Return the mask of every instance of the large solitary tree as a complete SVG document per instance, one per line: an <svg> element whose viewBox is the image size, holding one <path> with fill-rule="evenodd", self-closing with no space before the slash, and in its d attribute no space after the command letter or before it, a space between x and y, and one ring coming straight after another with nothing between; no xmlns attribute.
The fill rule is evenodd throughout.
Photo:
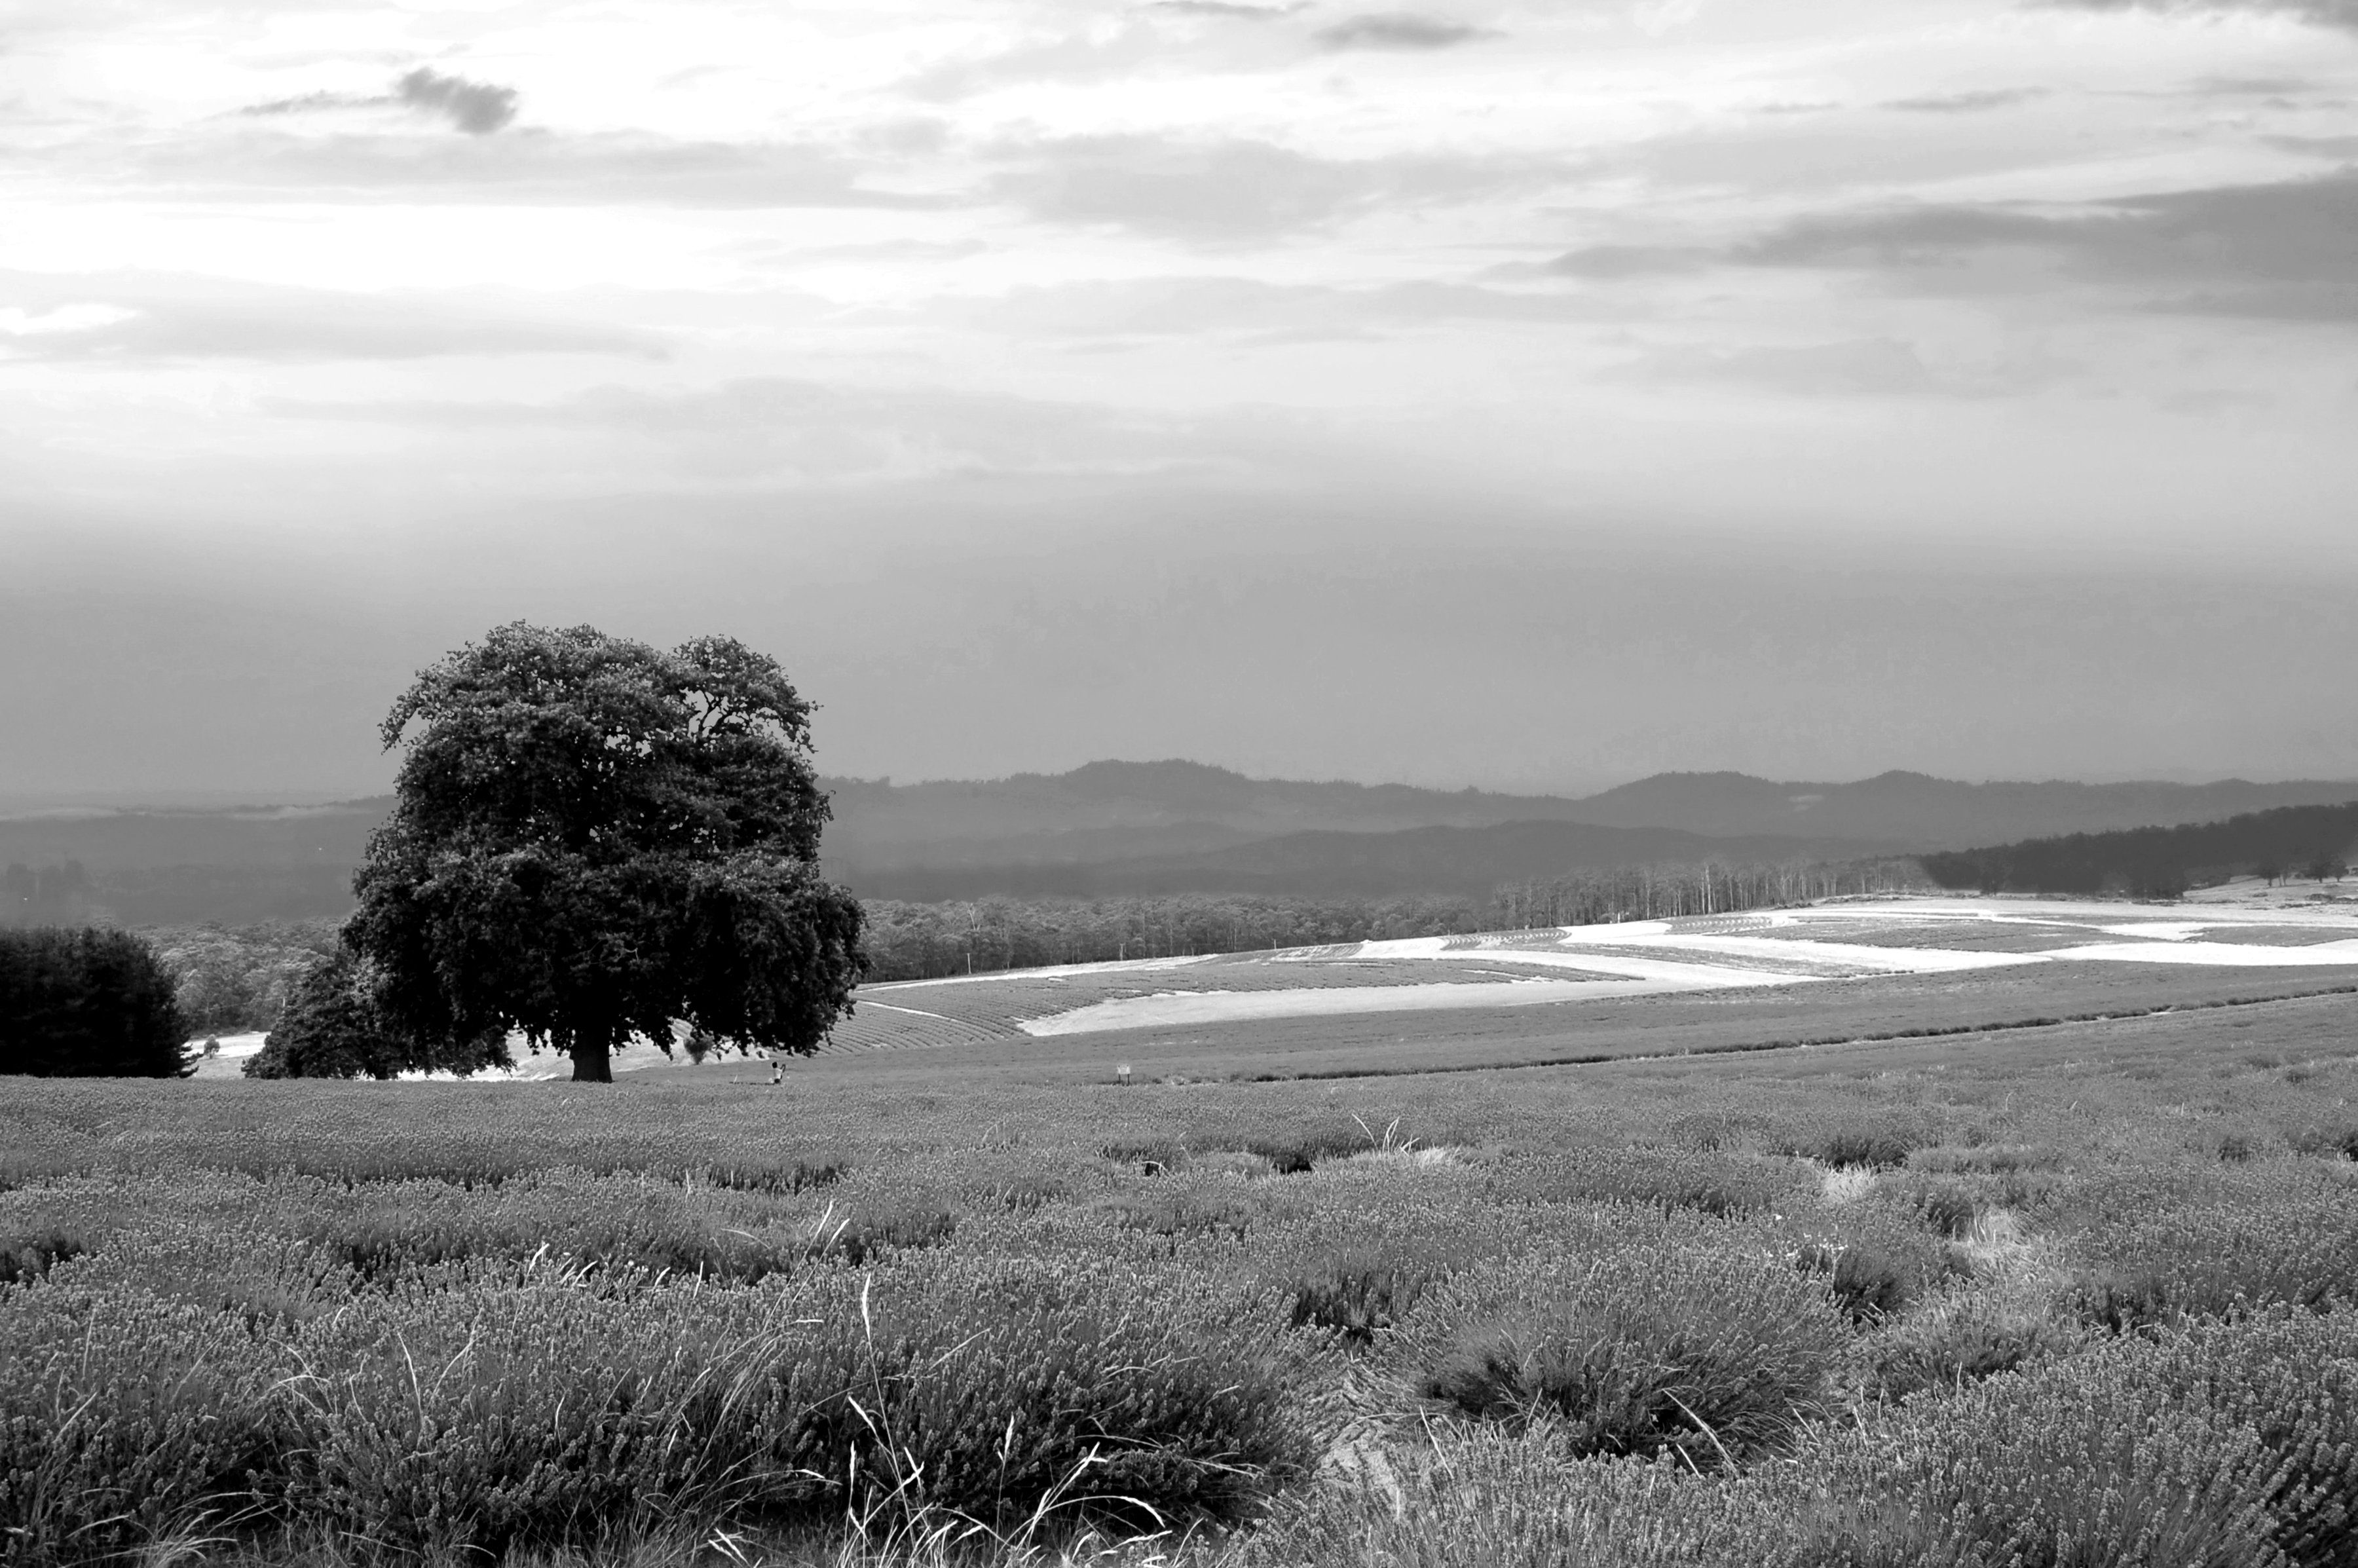
<svg viewBox="0 0 2358 1568"><path fill-rule="evenodd" d="M806 1054L851 1007L850 992L865 970L860 903L819 874L817 859L828 806L812 768L807 705L774 662L726 637L698 638L668 653L584 627L548 631L519 622L499 628L426 670L384 721L386 748L406 746L394 811L371 841L344 939L376 976L378 1003L398 1026L425 1039L460 1040L511 1028L570 1054L576 1081L611 1082L610 1052L634 1033L668 1046L674 1019L742 1046Z"/></svg>

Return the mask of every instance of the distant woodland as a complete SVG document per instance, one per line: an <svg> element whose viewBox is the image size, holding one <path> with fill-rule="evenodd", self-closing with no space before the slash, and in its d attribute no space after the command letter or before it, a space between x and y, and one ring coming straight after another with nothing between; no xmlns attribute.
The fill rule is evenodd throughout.
<svg viewBox="0 0 2358 1568"><path fill-rule="evenodd" d="M2219 884L2237 875L2258 875L2274 881L2289 876L2339 880L2358 855L2358 803L2293 806L2241 815L2219 822L2044 838L1984 849L1924 855L1920 860L1926 874L1944 888L2022 892L2118 893L2147 897L2174 897L2194 887Z"/></svg>
<svg viewBox="0 0 2358 1568"><path fill-rule="evenodd" d="M1371 899L1320 899L1201 894L1079 901L998 898L943 903L867 900L871 983L1054 964L1247 951L1528 927L1722 914L1850 894L1929 890L1931 885L1910 860L1879 860L1844 865L1644 867L1590 872L1500 888L1488 898L1436 896Z"/></svg>

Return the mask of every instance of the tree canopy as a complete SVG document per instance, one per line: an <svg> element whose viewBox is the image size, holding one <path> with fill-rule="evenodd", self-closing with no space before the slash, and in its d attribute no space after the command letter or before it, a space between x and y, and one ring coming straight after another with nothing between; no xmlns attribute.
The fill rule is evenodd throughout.
<svg viewBox="0 0 2358 1568"><path fill-rule="evenodd" d="M349 953L341 952L313 964L290 989L282 1014L265 1039L263 1049L245 1063L243 1076L261 1078L315 1077L391 1079L406 1070L448 1070L464 1074L484 1066L511 1065L504 1033L493 1031L473 1040L418 1038L403 1032L380 1008L365 968Z"/></svg>
<svg viewBox="0 0 2358 1568"><path fill-rule="evenodd" d="M700 637L667 653L585 626L549 631L519 622L499 628L422 673L384 721L385 747L406 747L393 812L371 840L345 941L372 965L379 1003L395 1025L423 1039L463 1040L510 1028L571 1054L576 1080L611 1081L610 1051L634 1033L668 1046L676 1018L720 1039L783 1053L810 1053L850 1007L850 992L865 970L859 902L820 875L816 860L828 806L811 763L808 707L774 661L725 637Z"/></svg>
<svg viewBox="0 0 2358 1568"><path fill-rule="evenodd" d="M132 934L102 928L0 930L0 1073L55 1076L184 1076L195 1069L183 1052L185 1034L171 980L148 944Z"/></svg>

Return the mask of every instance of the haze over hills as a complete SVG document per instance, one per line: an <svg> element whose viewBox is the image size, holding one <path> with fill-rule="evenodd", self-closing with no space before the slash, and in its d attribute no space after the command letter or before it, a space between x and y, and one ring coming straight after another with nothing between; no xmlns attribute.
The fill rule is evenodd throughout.
<svg viewBox="0 0 2358 1568"><path fill-rule="evenodd" d="M957 899L990 893L1082 895L1203 892L1330 893L1462 892L1565 871L1654 861L1827 860L1971 848L2060 834L2211 821L2255 810L2358 800L2358 782L2167 784L1962 783L1897 771L1855 783L1779 783L1732 773L1661 774L1585 798L1432 790L1405 785L1258 779L1192 762L1098 762L1065 773L913 784L832 778L836 815L825 844L831 871L870 896ZM0 867L82 865L90 879L81 903L133 925L338 915L349 905L348 877L389 802L380 797L325 806L54 812L0 819Z"/></svg>

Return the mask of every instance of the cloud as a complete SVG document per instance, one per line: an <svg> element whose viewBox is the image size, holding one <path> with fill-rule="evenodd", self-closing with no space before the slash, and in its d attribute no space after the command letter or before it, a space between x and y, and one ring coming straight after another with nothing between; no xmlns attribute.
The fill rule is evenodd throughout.
<svg viewBox="0 0 2358 1568"><path fill-rule="evenodd" d="M473 81L455 75L443 75L422 66L401 77L395 92L403 104L441 114L458 129L473 135L490 135L511 124L517 112L519 95L515 89Z"/></svg>
<svg viewBox="0 0 2358 1568"><path fill-rule="evenodd" d="M926 309L928 318L978 330L1083 340L1139 340L1221 334L1259 343L1375 338L1451 321L1509 320L1522 322L1593 322L1606 314L1595 301L1560 290L1538 292L1441 281L1420 281L1357 287L1270 283L1248 277L1210 276L1080 282L1020 288L1004 295L943 302Z"/></svg>
<svg viewBox="0 0 2358 1568"><path fill-rule="evenodd" d="M1174 475L1222 476L1292 465L1298 456L1287 443L1288 420L1272 413L1199 418L922 385L866 385L786 377L757 377L683 392L649 392L607 385L552 402L333 402L277 399L267 411L284 417L387 424L472 435L494 429L545 432L580 453L583 466L637 460L621 442L644 439L667 453L679 472L701 486L782 482L865 485L940 478L1165 478Z"/></svg>
<svg viewBox="0 0 2358 1568"><path fill-rule="evenodd" d="M2125 197L2057 211L1991 207L1930 206L1801 219L1732 254L1732 259L1760 265L1870 268L1912 274L1924 282L1985 266L2011 267L2017 287L2059 278L2134 289L2147 308L2206 314L2358 322L2358 287L2349 259L2358 253L2358 168L2310 178Z"/></svg>
<svg viewBox="0 0 2358 1568"><path fill-rule="evenodd" d="M465 355L586 354L661 359L667 353L663 341L650 335L568 321L506 316L425 298L350 294L152 275L108 276L0 273L0 297L14 302L0 308L0 362L63 361L144 362L181 360L240 360L286 362L349 360L396 361Z"/></svg>
<svg viewBox="0 0 2358 1568"><path fill-rule="evenodd" d="M1333 51L1359 50L1431 51L1448 49L1492 36L1486 28L1404 12L1361 15L1319 29L1314 38L1323 48Z"/></svg>
<svg viewBox="0 0 2358 1568"><path fill-rule="evenodd" d="M1202 243L1228 243L1265 239L1387 207L1463 201L1509 189L1530 188L1562 177L1558 168L1519 160L1410 156L1344 160L1318 157L1265 142L1246 140L1194 141L1146 135L1059 138L1011 149L1020 165L994 179L993 192L1044 222L1116 225L1142 232Z"/></svg>
<svg viewBox="0 0 2358 1568"><path fill-rule="evenodd" d="M1911 346L1887 339L1866 339L1817 344L1721 350L1694 347L1661 348L1605 373L1608 379L1628 382L1719 382L1806 397L1907 397L1957 395L1966 390L1963 384L1934 373Z"/></svg>
<svg viewBox="0 0 2358 1568"><path fill-rule="evenodd" d="M239 112L247 116L277 116L396 106L434 114L470 135L488 135L503 128L514 120L521 97L515 89L473 81L420 66L399 78L390 94L372 95L320 92L250 105Z"/></svg>
<svg viewBox="0 0 2358 1568"><path fill-rule="evenodd" d="M1228 0L1151 0L1152 8L1177 13L1258 20L1274 19L1305 8L1303 0L1291 4L1258 5L1231 3Z"/></svg>
<svg viewBox="0 0 2358 1568"><path fill-rule="evenodd" d="M0 153L0 160L78 178L93 187L133 184L164 199L414 200L742 210L837 208L935 209L957 203L948 196L875 189L861 183L871 165L836 147L813 143L691 141L637 133L560 134L522 129L491 137L363 133L295 135L248 124L130 146L95 143L49 153Z"/></svg>
<svg viewBox="0 0 2358 1568"><path fill-rule="evenodd" d="M1558 275L1599 281L1698 271L1713 263L1716 254L1702 248L1611 244L1585 247L1566 253L1543 265L1541 270Z"/></svg>
<svg viewBox="0 0 2358 1568"><path fill-rule="evenodd" d="M2104 12L2137 11L2172 16L2244 14L2286 16L2317 27L2358 30L2358 0L2043 0L2054 8Z"/></svg>
<svg viewBox="0 0 2358 1568"><path fill-rule="evenodd" d="M1972 114L2008 107L2039 99L2048 95L2048 90L2036 88L1973 91L1943 95L1921 96L1888 101L1882 107L1906 112L1941 114Z"/></svg>

